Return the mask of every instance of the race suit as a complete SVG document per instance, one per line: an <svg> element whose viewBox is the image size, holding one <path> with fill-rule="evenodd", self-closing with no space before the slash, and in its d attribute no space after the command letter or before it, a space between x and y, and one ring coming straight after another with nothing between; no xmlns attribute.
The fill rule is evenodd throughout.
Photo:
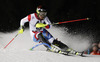
<svg viewBox="0 0 100 62"><path fill-rule="evenodd" d="M24 25L26 22L29 22L30 33L31 37L34 42L40 42L39 38L38 38L38 35L39 33L42 33L43 35L46 38L46 40L48 40L49 43L53 43L54 40L54 37L46 29L48 29L51 28L51 25L46 26L45 28L38 28L36 26L37 23L51 24L51 22L50 22L49 18L47 16L44 19L39 19L36 13L34 13L27 16L25 18L21 19L20 26L24 26ZM45 29L45 28L47 28Z"/></svg>

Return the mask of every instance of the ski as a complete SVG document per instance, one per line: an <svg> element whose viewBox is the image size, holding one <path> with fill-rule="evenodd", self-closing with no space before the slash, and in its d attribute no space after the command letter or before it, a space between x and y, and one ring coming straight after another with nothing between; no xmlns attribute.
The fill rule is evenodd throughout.
<svg viewBox="0 0 100 62"><path fill-rule="evenodd" d="M67 56L77 56L86 57L86 56L82 54L84 54L84 50L83 52L75 52L75 54L71 53L69 52L71 51L62 51L59 49L55 47L54 46L53 51L49 49L48 49L45 51L56 53L61 54ZM55 50L55 51L54 52L54 50Z"/></svg>
<svg viewBox="0 0 100 62"><path fill-rule="evenodd" d="M70 48L67 49L69 50L62 51L61 49L54 45L50 46L49 46L46 51L56 53L61 54L67 56L75 56L73 55L77 56L86 57L82 54L84 54L84 50L83 52L77 52L74 50ZM30 49L31 51L36 47L40 45L45 44L43 43L39 44L36 44L38 45L34 46ZM46 43L45 45L47 45Z"/></svg>
<svg viewBox="0 0 100 62"><path fill-rule="evenodd" d="M69 56L71 55L67 55L69 54L67 52L63 52L60 50L56 51L52 51L48 49L45 51L50 52L51 52L64 55Z"/></svg>

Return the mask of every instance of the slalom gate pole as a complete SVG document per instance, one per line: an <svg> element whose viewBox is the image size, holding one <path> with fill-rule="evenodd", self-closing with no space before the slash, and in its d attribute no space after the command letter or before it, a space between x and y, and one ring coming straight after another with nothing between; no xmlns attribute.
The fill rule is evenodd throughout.
<svg viewBox="0 0 100 62"><path fill-rule="evenodd" d="M18 35L20 33L16 34L14 38L4 47L4 49L15 39Z"/></svg>
<svg viewBox="0 0 100 62"><path fill-rule="evenodd" d="M30 50L32 50L37 47L41 45L45 45L49 47L51 50L51 46L49 44L45 43L41 43L39 44L38 44L32 47Z"/></svg>
<svg viewBox="0 0 100 62"><path fill-rule="evenodd" d="M73 22L86 20L89 20L89 18L83 18L83 19L71 20L69 21L59 22L51 24L51 25L60 24Z"/></svg>

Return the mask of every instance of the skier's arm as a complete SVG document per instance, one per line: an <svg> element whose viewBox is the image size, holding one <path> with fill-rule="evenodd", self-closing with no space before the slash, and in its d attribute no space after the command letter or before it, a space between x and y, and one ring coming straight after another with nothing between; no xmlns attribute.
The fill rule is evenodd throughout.
<svg viewBox="0 0 100 62"><path fill-rule="evenodd" d="M24 30L25 27L24 26L25 23L30 21L31 19L31 15L28 15L28 16L22 19L21 18L20 25L20 29L18 33L22 34Z"/></svg>
<svg viewBox="0 0 100 62"><path fill-rule="evenodd" d="M48 29L52 27L52 25L50 25L51 23L48 17L46 17L45 23L48 25L44 27L47 29Z"/></svg>
<svg viewBox="0 0 100 62"><path fill-rule="evenodd" d="M31 15L26 16L25 18L21 19L20 24L20 26L24 26L25 23L29 21L30 21L31 17Z"/></svg>

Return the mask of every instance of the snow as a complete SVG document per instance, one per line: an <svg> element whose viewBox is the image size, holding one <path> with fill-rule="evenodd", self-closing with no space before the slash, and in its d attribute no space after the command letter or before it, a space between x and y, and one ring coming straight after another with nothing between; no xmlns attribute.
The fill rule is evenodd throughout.
<svg viewBox="0 0 100 62"><path fill-rule="evenodd" d="M72 56L65 56L63 55L50 52L46 52L45 50L47 49L42 45L40 46L35 48L33 51L28 50L35 45L39 43L37 43L33 42L30 36L28 28L27 28L23 34L19 34L13 41L6 49L3 49L6 44L16 35L18 31L16 31L9 33L0 33L0 62L100 62L100 56L98 55L85 55L89 57ZM70 47L78 51L82 51L89 47L91 45L89 44L91 39L88 36L88 39L86 35L85 37L82 35L77 35L75 36L74 34L74 36L70 34L67 33L67 31L63 31L65 30L61 27L51 27L53 28L49 30L55 38L57 38L62 41L62 42L66 44Z"/></svg>

